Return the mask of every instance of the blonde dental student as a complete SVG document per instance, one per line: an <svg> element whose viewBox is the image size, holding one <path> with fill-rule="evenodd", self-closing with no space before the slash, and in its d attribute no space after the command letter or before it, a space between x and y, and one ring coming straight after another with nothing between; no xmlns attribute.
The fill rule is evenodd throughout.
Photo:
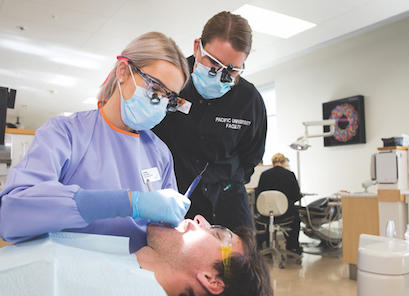
<svg viewBox="0 0 409 296"><path fill-rule="evenodd" d="M173 168L172 156L166 145L150 130L164 118L167 112L176 111L177 102L184 102L177 96L189 78L186 60L173 40L158 32L150 32L135 39L124 49L99 93L99 109L76 113L69 117L57 117L51 119L36 131L35 139L23 160L10 170L4 189L0 194L0 237L7 241L18 242L50 232L66 231L123 236L130 237L130 253L146 245L146 226L149 221L165 221L174 226L181 222L190 205L190 201L178 193Z"/></svg>

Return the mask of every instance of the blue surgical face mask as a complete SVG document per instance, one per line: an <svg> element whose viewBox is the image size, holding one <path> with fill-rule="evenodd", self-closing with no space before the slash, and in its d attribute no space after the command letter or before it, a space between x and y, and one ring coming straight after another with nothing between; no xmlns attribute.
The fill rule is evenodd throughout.
<svg viewBox="0 0 409 296"><path fill-rule="evenodd" d="M135 84L136 88L134 93L131 99L127 100L123 99L121 88L118 81L118 86L120 91L121 103L121 118L125 125L135 130L149 130L151 129L162 121L166 114L166 108L169 100L165 98L161 98L159 104L152 104L150 98L146 95L147 90Z"/></svg>
<svg viewBox="0 0 409 296"><path fill-rule="evenodd" d="M199 94L205 99L211 99L220 98L229 91L234 84L234 80L230 83L225 83L221 82L221 71L218 71L215 76L211 76L208 74L211 69L197 62L197 67L195 68L193 73L191 74L194 85Z"/></svg>

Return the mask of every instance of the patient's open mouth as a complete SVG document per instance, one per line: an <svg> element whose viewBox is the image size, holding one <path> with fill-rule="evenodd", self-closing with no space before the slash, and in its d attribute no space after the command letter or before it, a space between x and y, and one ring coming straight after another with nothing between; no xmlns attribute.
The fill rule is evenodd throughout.
<svg viewBox="0 0 409 296"><path fill-rule="evenodd" d="M175 228L178 231L183 233L186 232L187 228L188 228L189 224L187 220L185 220L181 222L180 225Z"/></svg>

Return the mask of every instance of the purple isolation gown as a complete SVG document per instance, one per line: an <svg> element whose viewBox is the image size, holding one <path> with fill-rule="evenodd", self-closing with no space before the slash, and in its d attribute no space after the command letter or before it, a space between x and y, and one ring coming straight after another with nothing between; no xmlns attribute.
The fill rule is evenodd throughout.
<svg viewBox="0 0 409 296"><path fill-rule="evenodd" d="M157 167L160 179L151 183L153 190L169 188L177 190L176 180L174 175L172 155L166 145L151 131L141 131L137 134L123 131L116 128L109 122L101 109L76 113L69 117L54 117L36 131L35 137L25 157L14 167L10 168L4 189L0 194L0 237L11 242L17 242L50 232L67 231L122 236L130 237L130 253L134 252L146 244L146 226L149 221L144 219L132 219L132 217L103 219L87 223L80 214L73 197L79 188L87 190L105 189L109 190L122 189L144 192L149 191L141 172Z"/></svg>

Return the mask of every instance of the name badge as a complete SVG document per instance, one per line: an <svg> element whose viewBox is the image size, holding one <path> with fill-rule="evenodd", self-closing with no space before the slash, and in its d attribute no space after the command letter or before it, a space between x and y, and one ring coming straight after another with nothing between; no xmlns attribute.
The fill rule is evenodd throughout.
<svg viewBox="0 0 409 296"><path fill-rule="evenodd" d="M141 171L142 177L145 184L147 183L147 179L148 180L151 182L157 181L161 180L161 177L157 168L158 167L154 167L149 169L143 170Z"/></svg>
<svg viewBox="0 0 409 296"><path fill-rule="evenodd" d="M191 111L190 110L192 103L186 100L185 99L185 103L181 105L179 105L176 107L176 111L177 110L185 114L187 114Z"/></svg>

